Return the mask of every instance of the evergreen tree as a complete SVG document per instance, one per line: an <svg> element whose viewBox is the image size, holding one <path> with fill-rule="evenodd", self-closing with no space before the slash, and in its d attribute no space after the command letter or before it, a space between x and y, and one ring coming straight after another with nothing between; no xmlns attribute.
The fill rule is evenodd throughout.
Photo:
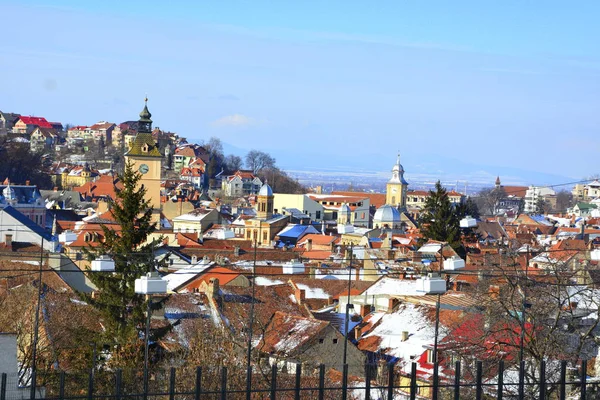
<svg viewBox="0 0 600 400"><path fill-rule="evenodd" d="M435 189L430 191L420 218L421 226L421 232L425 239L448 242L447 243L456 249L460 247L460 233L459 220L458 216L453 208L448 195L446 189L442 187L440 181L435 184Z"/></svg>
<svg viewBox="0 0 600 400"><path fill-rule="evenodd" d="M113 225L102 225L104 239L98 246L85 249L88 259L92 260L101 255L109 255L115 262L115 273L90 273L89 278L98 289L98 296L82 295L88 303L99 311L102 318L102 323L105 329L95 342L118 345L117 359L123 361L139 359L143 353L136 348L142 343L139 339L138 329L145 327L145 312L147 304L143 296L135 293L134 283L136 279L155 269L154 251L160 244L160 239L148 240L149 236L157 230L156 223L151 221L152 209L146 197L146 188L137 186L142 174L133 169L133 165L129 163L125 167L123 174L119 176L123 188L116 189L116 200L110 202L110 209L120 229L115 229ZM167 332L152 331L151 335L155 338Z"/></svg>
<svg viewBox="0 0 600 400"><path fill-rule="evenodd" d="M455 212L459 220L468 216L478 219L480 216L479 210L477 204L469 197L464 203L458 204L455 208Z"/></svg>

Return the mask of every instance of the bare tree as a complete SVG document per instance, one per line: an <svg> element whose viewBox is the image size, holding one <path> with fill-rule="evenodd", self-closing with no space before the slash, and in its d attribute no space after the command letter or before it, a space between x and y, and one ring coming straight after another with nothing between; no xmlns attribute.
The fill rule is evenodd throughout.
<svg viewBox="0 0 600 400"><path fill-rule="evenodd" d="M274 168L276 161L272 156L267 153L257 150L250 150L245 157L245 163L246 167L252 170L256 174L257 174L264 169L269 168Z"/></svg>

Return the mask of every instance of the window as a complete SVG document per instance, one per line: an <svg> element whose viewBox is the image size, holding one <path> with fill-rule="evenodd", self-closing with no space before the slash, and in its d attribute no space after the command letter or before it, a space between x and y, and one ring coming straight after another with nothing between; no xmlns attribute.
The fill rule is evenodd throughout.
<svg viewBox="0 0 600 400"><path fill-rule="evenodd" d="M427 351L427 362L431 364L434 360L432 359L434 358L433 355L433 351L429 349Z"/></svg>
<svg viewBox="0 0 600 400"><path fill-rule="evenodd" d="M321 213L320 211L316 211L316 219L321 219Z"/></svg>
<svg viewBox="0 0 600 400"><path fill-rule="evenodd" d="M324 343L324 339L322 338L320 338L319 341L320 344Z"/></svg>
<svg viewBox="0 0 600 400"><path fill-rule="evenodd" d="M333 339L333 344L337 344L338 343L338 339L336 338Z"/></svg>

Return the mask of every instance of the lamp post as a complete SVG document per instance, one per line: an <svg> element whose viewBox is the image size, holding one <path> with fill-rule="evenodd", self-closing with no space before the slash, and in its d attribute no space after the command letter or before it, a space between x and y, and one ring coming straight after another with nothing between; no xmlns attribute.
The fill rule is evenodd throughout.
<svg viewBox="0 0 600 400"><path fill-rule="evenodd" d="M433 358L433 362L435 366L438 360L437 354L438 344L439 322L439 317L441 297L441 293L438 293L436 300L436 311L435 328L434 339ZM438 270L440 278L441 277L443 258L443 247L447 244L443 241L440 245L440 258ZM434 396L437 397L437 393L434 393Z"/></svg>
<svg viewBox="0 0 600 400"><path fill-rule="evenodd" d="M151 312L152 294L167 294L167 281L163 280L156 272L148 272L147 275L135 280L135 293L145 295L147 303L147 313L145 339L144 371L146 373L148 369L149 353L149 340L151 316Z"/></svg>

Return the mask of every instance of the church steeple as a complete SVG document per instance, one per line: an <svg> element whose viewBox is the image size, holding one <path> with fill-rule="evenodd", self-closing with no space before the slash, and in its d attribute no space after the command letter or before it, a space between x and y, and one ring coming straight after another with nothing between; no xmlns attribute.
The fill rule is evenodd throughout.
<svg viewBox="0 0 600 400"><path fill-rule="evenodd" d="M145 100L145 104L143 110L139 113L140 118L138 121L138 132L143 133L151 133L152 131L152 122L151 118L152 114L149 111L147 105L148 98L146 96Z"/></svg>
<svg viewBox="0 0 600 400"><path fill-rule="evenodd" d="M396 164L392 167L392 177L388 182L386 188L386 204L392 205L393 207L404 208L406 207L406 198L408 182L404 179L404 169L400 161L400 154L398 153Z"/></svg>

